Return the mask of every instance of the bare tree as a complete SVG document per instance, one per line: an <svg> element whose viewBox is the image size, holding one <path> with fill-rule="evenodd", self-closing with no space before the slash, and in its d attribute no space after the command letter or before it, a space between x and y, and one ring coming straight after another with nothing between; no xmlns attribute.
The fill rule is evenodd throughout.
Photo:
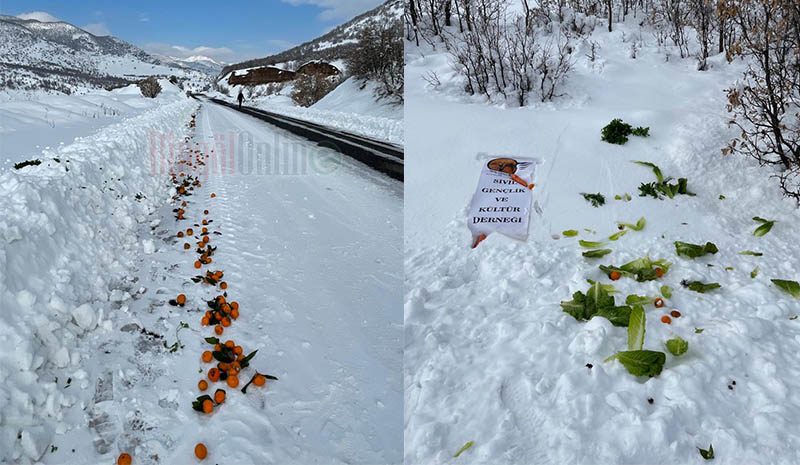
<svg viewBox="0 0 800 465"><path fill-rule="evenodd" d="M724 13L727 18L737 23L740 39L731 45L732 54L748 59L748 66L740 84L727 89L728 111L734 114L729 124L741 130L740 136L736 138L723 150L723 154L735 152L755 158L760 164L781 166L783 170L779 177L784 193L800 201L800 52L800 11L795 0L735 0Z"/></svg>

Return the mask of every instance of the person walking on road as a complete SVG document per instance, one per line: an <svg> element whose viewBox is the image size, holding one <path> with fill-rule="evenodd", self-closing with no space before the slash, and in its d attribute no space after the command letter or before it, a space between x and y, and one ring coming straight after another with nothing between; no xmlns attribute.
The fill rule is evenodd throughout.
<svg viewBox="0 0 800 465"><path fill-rule="evenodd" d="M240 88L237 99L239 105L239 109L241 109L242 103L244 99L244 97L241 89Z"/></svg>

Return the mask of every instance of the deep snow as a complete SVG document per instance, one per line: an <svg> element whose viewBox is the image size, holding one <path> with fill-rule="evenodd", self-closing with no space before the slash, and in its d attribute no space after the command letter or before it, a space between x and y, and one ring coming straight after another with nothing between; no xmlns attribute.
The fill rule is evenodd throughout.
<svg viewBox="0 0 800 465"><path fill-rule="evenodd" d="M162 91L155 99L144 98L136 84L109 91L98 89L91 90L84 94L65 95L61 94L5 92L0 93L0 172L11 169L15 163L35 158L42 153L73 142L76 138L90 135L107 126L167 103L185 99L184 92L164 79L160 79Z"/></svg>
<svg viewBox="0 0 800 465"><path fill-rule="evenodd" d="M714 56L711 71L696 72L694 59L666 61L645 30L645 46L634 61L624 40L640 33L632 22L609 33L600 25L591 38L600 44L599 61L588 62L585 42L576 49L576 66L566 88L567 95L552 103L508 109L464 96L444 52L407 43L405 120L410 137L406 145L405 260L406 281L404 375L406 464L455 463L705 463L696 449L713 443L717 463L785 464L799 463L800 363L795 356L800 346L800 302L771 285L770 278L800 280L800 244L795 240L800 216L794 203L782 197L768 170L740 157L722 157L720 151L731 138L723 90L736 80L743 67ZM665 351L664 342L675 334L689 342L689 352L678 358L669 354L661 376L638 380L617 362L603 359L626 347L626 331L599 317L582 323L562 311L559 303L588 288L586 278L611 283L597 265L625 263L646 254L674 262L665 278L641 284L625 278L614 283L618 305L630 293L656 297L664 283L676 289L663 310L647 305L645 349ZM537 167L529 239L521 243L494 233L473 251L465 216L484 160L480 154L532 156L544 162ZM662 201L638 196L638 183L655 181L652 171L630 160L655 162L667 176L685 177L696 197L680 196ZM633 223L644 215L648 225L607 244L614 252L601 259L584 259L578 239L599 241L616 232L618 220ZM600 141L600 129L615 118L651 128L650 138L633 138L622 147ZM714 242L721 252L692 261L675 255L675 240L697 243ZM684 279L721 283L722 289L703 295L680 286ZM755 215L778 221L765 237L752 236ZM578 193L604 193L607 205L594 209ZM658 320L672 308L683 313L668 326ZM422 77L435 70L443 84L433 89ZM747 248L765 253L760 257L738 255ZM470 440L475 444L456 459L452 456ZM581 231L576 239L561 236L567 228ZM630 193L632 201L613 200L616 194ZM754 279L749 274L758 265L760 272Z"/></svg>
<svg viewBox="0 0 800 465"><path fill-rule="evenodd" d="M0 386L0 463L84 464L113 462L122 451L133 455L135 464L190 463L196 442L206 443L211 463L398 463L402 460L401 299L400 253L402 185L357 163L250 117L211 103L201 105L194 130L185 127L201 102L182 97L49 153L44 164L0 174L0 245L0 294L10 326L0 327L0 343L16 349L0 354L0 376L11 381ZM206 394L220 387L227 389L227 401L208 416L190 409L208 365L199 360L213 331L199 323L207 301L221 289L192 282L194 255L175 234L189 226L199 231L201 219L209 219L211 245L218 247L212 262L199 271L223 269L229 299L240 302L241 314L220 339L234 339L248 352L259 350L250 367L241 372L239 390L256 370L279 377L260 388L251 385L246 394L215 382ZM187 198L186 219L176 221L167 164L190 158L178 145L164 155L151 145L162 132L173 133L177 142L187 135L190 149L211 155L199 187ZM230 148L229 141L245 131L252 137L252 156ZM173 307L167 302L181 292L187 296L186 307ZM192 172L177 163L174 169Z"/></svg>

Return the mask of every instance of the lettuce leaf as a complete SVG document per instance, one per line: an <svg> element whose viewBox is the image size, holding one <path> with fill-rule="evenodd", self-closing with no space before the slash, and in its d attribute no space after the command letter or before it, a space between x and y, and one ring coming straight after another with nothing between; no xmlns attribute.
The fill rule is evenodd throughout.
<svg viewBox="0 0 800 465"><path fill-rule="evenodd" d="M769 232L772 228L775 222L775 221L766 220L766 219L757 216L752 218L755 221L762 223L753 233L754 236L763 236Z"/></svg>
<svg viewBox="0 0 800 465"><path fill-rule="evenodd" d="M645 313L643 307L640 305L636 305L631 312L628 327L628 350L633 351L638 351L642 349L645 335Z"/></svg>
<svg viewBox="0 0 800 465"><path fill-rule="evenodd" d="M622 222L618 222L618 225L623 226L623 227L637 231L641 231L645 226L646 222L644 217L641 217L635 225L628 223Z"/></svg>
<svg viewBox="0 0 800 465"><path fill-rule="evenodd" d="M592 250L584 252L583 253L582 255L587 258L600 258L612 252L612 249L595 249L597 250Z"/></svg>
<svg viewBox="0 0 800 465"><path fill-rule="evenodd" d="M678 255L693 259L708 254L716 254L718 250L717 246L709 241L704 245L698 245L679 241L675 241L676 251Z"/></svg>
<svg viewBox="0 0 800 465"><path fill-rule="evenodd" d="M780 289L794 297L800 300L800 285L797 281L793 281L777 279L770 280Z"/></svg>
<svg viewBox="0 0 800 465"><path fill-rule="evenodd" d="M660 374L666 359L665 353L659 351L641 350L634 350L632 351L626 351L618 352L616 357L631 374L635 376L656 376Z"/></svg>
<svg viewBox="0 0 800 465"><path fill-rule="evenodd" d="M709 291L714 289L721 288L721 285L717 283L705 283L698 281L693 281L689 282L683 282L682 284L689 289L696 292L701 293L705 293Z"/></svg>
<svg viewBox="0 0 800 465"><path fill-rule="evenodd" d="M687 352L688 348L688 342L684 340L677 336L674 337L674 338L667 341L666 346L670 353L675 356L679 356Z"/></svg>

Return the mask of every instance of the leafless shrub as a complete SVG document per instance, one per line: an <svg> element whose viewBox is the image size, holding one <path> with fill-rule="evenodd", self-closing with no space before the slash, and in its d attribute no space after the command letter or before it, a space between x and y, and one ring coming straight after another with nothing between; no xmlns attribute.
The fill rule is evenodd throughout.
<svg viewBox="0 0 800 465"><path fill-rule="evenodd" d="M294 81L294 85L292 95L292 100L297 104L304 107L309 107L321 99L336 87L336 78L313 73L301 73Z"/></svg>
<svg viewBox="0 0 800 465"><path fill-rule="evenodd" d="M151 76L138 82L137 84L140 89L143 96L147 98L154 98L160 93L162 89L158 81L154 76Z"/></svg>

